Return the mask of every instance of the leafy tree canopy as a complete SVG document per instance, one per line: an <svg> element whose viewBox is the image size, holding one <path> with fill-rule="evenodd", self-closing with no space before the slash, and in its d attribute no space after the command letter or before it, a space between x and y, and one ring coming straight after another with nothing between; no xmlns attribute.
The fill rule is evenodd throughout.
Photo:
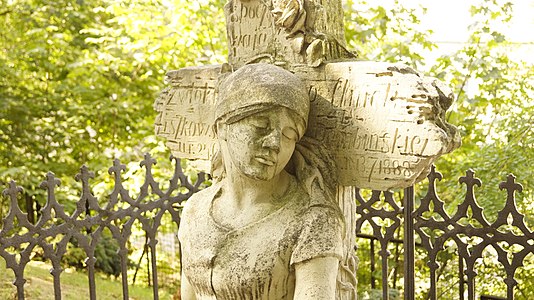
<svg viewBox="0 0 534 300"><path fill-rule="evenodd" d="M534 206L534 170L531 165L534 160L534 132L532 128L534 113L534 66L510 55L512 49L519 47L498 29L513 20L515 6L512 1L496 0L476 0L470 9L473 22L468 29L470 34L467 43L458 51L440 57L435 61L425 61L425 54L439 47L430 39L432 31L421 27L421 17L427 10L423 7L409 7L400 1L394 1L393 9L389 10L371 1L346 0L346 34L349 45L359 50L361 59L407 63L417 69L430 69L429 75L445 81L455 92L456 100L448 115L448 121L458 126L461 132L463 145L452 153L439 159L437 163L438 169L446 176L441 188L443 199L453 204L461 200L457 178L471 167L484 184L479 194L485 197L478 199L483 205L489 218L496 217L496 212L504 205L505 193L498 191L498 184L505 179L508 173L514 173L525 188L519 204L528 213ZM527 216L528 221L534 226L533 216ZM468 84L473 92L467 93Z"/></svg>
<svg viewBox="0 0 534 300"><path fill-rule="evenodd" d="M225 59L222 1L216 5L208 1L197 1L191 4L181 1L138 0L130 1L92 0L75 1L16 0L0 0L0 72L0 180L16 179L25 189L26 196L31 198L44 192L38 187L46 171L51 170L61 179L63 192L74 201L78 192L72 189L73 177L84 162L97 172L97 185L106 181L106 170L112 159L116 157L127 163L140 161L144 152L166 152L163 143L154 136L153 126L155 114L151 104L163 88L165 71L190 65L221 62Z"/></svg>
<svg viewBox="0 0 534 300"><path fill-rule="evenodd" d="M82 163L86 163L97 172L97 189L104 193L107 180L105 171L112 158L117 157L128 163L139 161L143 152L166 153L164 145L153 133L154 112L152 102L164 85L164 75L166 71L186 66L224 62L226 55L224 16L222 10L225 0L207 1L131 0L127 1L93 0L72 1L18 0L0 0L0 42L0 180L15 179L25 187L26 196L31 198L43 192L38 187L46 171L50 170L63 180L63 192L74 201L77 193L72 190L73 177ZM438 161L438 167L446 176L444 193L449 194L448 202L458 201L455 177L472 167L485 182L483 203L492 216L503 203L503 194L497 191L497 185L509 171L515 173L526 188L521 205L526 211L534 206L532 190L534 176L531 164L534 159L533 102L534 66L510 57L510 49L515 46L496 27L513 19L514 6L512 2L500 0L479 0L470 8L473 19L468 43L461 50L432 61L425 61L425 54L439 47L430 40L431 30L421 28L420 19L427 9L420 7L409 7L394 0L393 9L365 0L345 0L346 36L349 46L358 51L361 59L407 63L416 68L424 68L454 88L457 99L448 117L450 122L459 126L463 137L463 147ZM467 85L476 87L476 93L466 93Z"/></svg>

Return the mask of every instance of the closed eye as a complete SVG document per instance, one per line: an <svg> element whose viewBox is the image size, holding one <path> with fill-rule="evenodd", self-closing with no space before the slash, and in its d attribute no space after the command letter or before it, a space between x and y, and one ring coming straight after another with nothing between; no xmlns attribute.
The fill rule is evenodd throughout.
<svg viewBox="0 0 534 300"><path fill-rule="evenodd" d="M287 138L296 142L297 140L298 142L298 134L296 130L293 128L291 127L287 127L282 130L282 134Z"/></svg>
<svg viewBox="0 0 534 300"><path fill-rule="evenodd" d="M258 117L250 118L249 123L250 124L255 127L260 129L264 129L268 128L269 124L269 119L266 117L256 116Z"/></svg>

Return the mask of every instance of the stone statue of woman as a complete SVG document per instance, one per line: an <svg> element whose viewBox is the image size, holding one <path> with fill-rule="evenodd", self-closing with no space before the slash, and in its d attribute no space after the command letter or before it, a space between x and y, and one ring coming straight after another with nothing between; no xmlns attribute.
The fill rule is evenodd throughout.
<svg viewBox="0 0 534 300"><path fill-rule="evenodd" d="M221 152L214 158L212 172L216 180L213 185L193 195L184 207L179 232L182 254L182 299L269 299L335 299L338 264L342 257L343 217L335 200L336 185L333 162L322 146L305 136L310 105L306 87L295 75L281 68L266 64L253 64L244 66L224 79L219 88L216 111L216 132Z"/></svg>

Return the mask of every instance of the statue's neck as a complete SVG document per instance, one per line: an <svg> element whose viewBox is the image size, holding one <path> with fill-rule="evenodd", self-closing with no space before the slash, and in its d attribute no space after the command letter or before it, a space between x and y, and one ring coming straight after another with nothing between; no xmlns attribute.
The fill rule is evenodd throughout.
<svg viewBox="0 0 534 300"><path fill-rule="evenodd" d="M237 206L244 208L253 205L262 203L279 201L288 189L290 182L290 176L287 172L283 171L270 180L259 180L240 174L236 174L228 175L224 182L224 192L228 198L233 200Z"/></svg>
<svg viewBox="0 0 534 300"><path fill-rule="evenodd" d="M221 226L231 230L243 227L258 221L274 212L285 204L288 198L283 196L287 193L291 183L291 176L284 171L278 176L269 181L263 181L246 178L226 177L222 182L222 193L214 198L210 212L214 221Z"/></svg>

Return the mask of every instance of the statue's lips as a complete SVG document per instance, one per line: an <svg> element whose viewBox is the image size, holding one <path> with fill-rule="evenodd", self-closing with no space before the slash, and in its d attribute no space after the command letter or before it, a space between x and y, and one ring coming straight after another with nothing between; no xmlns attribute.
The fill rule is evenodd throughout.
<svg viewBox="0 0 534 300"><path fill-rule="evenodd" d="M263 156L257 156L256 155L255 160L261 163L262 164L269 166L274 166L276 163L277 162L273 159L269 157Z"/></svg>

